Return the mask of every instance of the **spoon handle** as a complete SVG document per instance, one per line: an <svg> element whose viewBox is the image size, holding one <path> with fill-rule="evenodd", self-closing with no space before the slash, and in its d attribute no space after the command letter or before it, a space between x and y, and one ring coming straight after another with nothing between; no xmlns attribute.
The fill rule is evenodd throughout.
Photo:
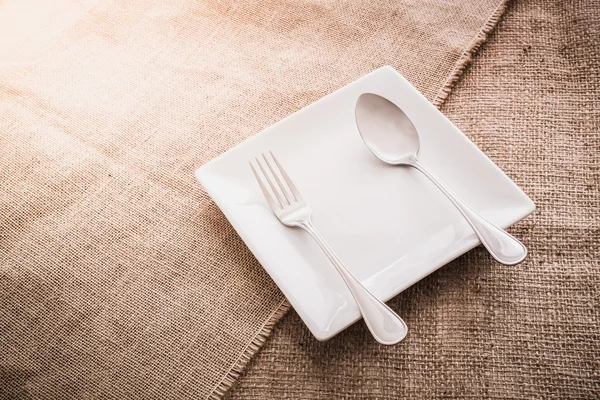
<svg viewBox="0 0 600 400"><path fill-rule="evenodd" d="M421 163L415 159L410 165L414 167L430 179L446 196L456 207L461 213L470 225L482 243L493 257L500 263L508 265L515 265L522 261L527 255L527 249L521 242L505 231L488 221L465 203L453 192L435 175Z"/></svg>
<svg viewBox="0 0 600 400"><path fill-rule="evenodd" d="M310 221L298 225L313 238L325 253L343 279L355 300L366 324L375 339L380 343L386 345L392 345L397 343L404 339L407 333L407 327L404 321L392 310L383 302L378 299L360 283L358 279L354 277L332 250Z"/></svg>

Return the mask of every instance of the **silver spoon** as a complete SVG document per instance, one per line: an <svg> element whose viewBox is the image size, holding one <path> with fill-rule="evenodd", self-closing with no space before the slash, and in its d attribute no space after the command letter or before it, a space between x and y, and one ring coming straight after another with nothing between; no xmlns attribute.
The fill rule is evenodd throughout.
<svg viewBox="0 0 600 400"><path fill-rule="evenodd" d="M446 196L461 213L471 226L482 243L496 260L502 264L513 265L522 261L528 252L525 246L515 238L502 229L493 224L481 216L464 202L418 160L417 156L420 145L418 133L415 127L406 114L395 104L383 97L370 93L365 93L358 98L355 111L356 121L360 133L366 145L375 156L387 163L393 165L402 165L414 167L430 179Z"/></svg>

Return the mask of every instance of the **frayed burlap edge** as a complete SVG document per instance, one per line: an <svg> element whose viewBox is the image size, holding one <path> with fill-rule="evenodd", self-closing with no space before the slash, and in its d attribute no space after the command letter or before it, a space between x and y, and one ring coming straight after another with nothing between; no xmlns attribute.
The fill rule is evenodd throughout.
<svg viewBox="0 0 600 400"><path fill-rule="evenodd" d="M251 360L260 350L270 335L275 326L291 307L290 303L284 299L269 318L220 382L214 389L207 399L212 400L221 400L229 389L234 385L237 380L243 373L246 366ZM479 49L486 41L506 10L511 0L503 0L494 11L485 24L465 49L463 50L452 71L449 75L440 91L433 101L434 105L439 108L445 101L463 74L467 67L471 64L473 57Z"/></svg>
<svg viewBox="0 0 600 400"><path fill-rule="evenodd" d="M494 11L482 28L475 36L468 46L463 50L452 71L449 75L445 83L432 103L438 108L443 104L450 94L452 90L463 74L467 67L471 64L473 57L484 43L485 43L492 32L505 12L511 0L503 0Z"/></svg>
<svg viewBox="0 0 600 400"><path fill-rule="evenodd" d="M256 335L220 382L214 389L207 399L214 400L220 400L242 374L246 366L255 354L259 351L266 341L277 323L287 312L292 307L287 300L283 300L267 321L261 328Z"/></svg>

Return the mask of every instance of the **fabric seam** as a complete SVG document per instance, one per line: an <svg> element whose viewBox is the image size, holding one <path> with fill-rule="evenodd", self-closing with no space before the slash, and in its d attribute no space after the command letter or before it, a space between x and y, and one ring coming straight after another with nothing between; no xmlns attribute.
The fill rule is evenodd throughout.
<svg viewBox="0 0 600 400"><path fill-rule="evenodd" d="M473 57L487 40L489 36L493 31L504 14L511 0L502 0L470 43L465 47L451 72L448 76L444 84L432 102L438 109L445 102L455 86L462 76L467 68L473 62Z"/></svg>
<svg viewBox="0 0 600 400"><path fill-rule="evenodd" d="M209 395L206 400L221 400L226 393L243 373L247 365L251 360L260 350L270 335L277 322L288 312L292 305L285 298L270 316L244 350L238 359L234 363Z"/></svg>

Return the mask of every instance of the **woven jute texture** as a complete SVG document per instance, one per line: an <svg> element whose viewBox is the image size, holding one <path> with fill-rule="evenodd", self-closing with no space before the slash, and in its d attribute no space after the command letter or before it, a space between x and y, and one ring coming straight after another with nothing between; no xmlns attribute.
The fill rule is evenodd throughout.
<svg viewBox="0 0 600 400"><path fill-rule="evenodd" d="M523 264L508 268L493 262L483 248L475 249L417 284L389 303L409 323L409 337L397 347L376 346L363 324L357 324L325 344L315 341L294 312L285 317L274 331L274 335L231 392L229 399L479 399L600 399L600 104L600 4L593 1L540 1L511 2L505 16L490 39L473 60L473 64L441 109L533 199L538 211L509 230L529 247L529 256Z"/></svg>
<svg viewBox="0 0 600 400"><path fill-rule="evenodd" d="M469 52L483 40L505 7L500 0L339 1L93 0L0 0L0 398L21 399L152 399L198 399L221 396L288 307L281 294L192 175L198 166L276 121L386 63L398 69L432 101L441 101L469 58ZM462 318L448 326L436 317L460 306L436 291L424 291L421 285L412 307L402 309L414 326L412 337L424 341L454 340L461 355L466 352ZM371 346L371 339L355 327L330 346ZM463 315L489 318L495 303L486 297L483 306L473 305ZM474 258L470 268L481 268L484 292L499 280ZM539 290L562 294L576 286L539 286ZM545 219L537 227L540 241L552 232ZM421 320L440 325L432 333L415 323ZM343 353L330 359L332 368L349 360ZM521 150L542 157L533 143ZM463 294L464 287L453 284L444 290ZM565 216L572 225L583 221L572 213ZM417 349L427 358L435 347ZM463 332L460 337L445 335L450 330ZM577 266L584 272L593 259ZM517 276L506 273L510 282L518 282ZM509 172L522 171L508 162ZM582 234L577 244L592 240ZM563 272L546 263L550 272ZM488 338L473 334L484 344Z"/></svg>

